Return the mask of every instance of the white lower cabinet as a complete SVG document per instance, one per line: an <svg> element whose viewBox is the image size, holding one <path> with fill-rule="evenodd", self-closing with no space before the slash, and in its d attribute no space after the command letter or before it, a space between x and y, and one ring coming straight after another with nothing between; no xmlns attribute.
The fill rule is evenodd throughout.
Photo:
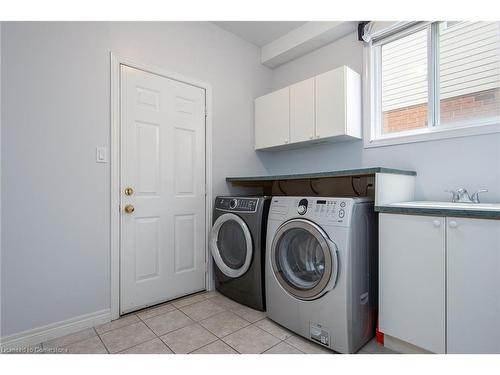
<svg viewBox="0 0 500 375"><path fill-rule="evenodd" d="M435 353L500 353L500 221L496 220L389 214L381 213L379 219L380 227L379 252L379 324L382 332L402 341Z"/></svg>
<svg viewBox="0 0 500 375"><path fill-rule="evenodd" d="M459 218L447 218L447 353L500 353L500 220L473 219Z"/></svg>
<svg viewBox="0 0 500 375"><path fill-rule="evenodd" d="M445 347L445 219L441 217L431 217L389 214L380 214L379 219L380 236L379 251L379 328L384 333L429 351L437 353L445 353Z"/></svg>

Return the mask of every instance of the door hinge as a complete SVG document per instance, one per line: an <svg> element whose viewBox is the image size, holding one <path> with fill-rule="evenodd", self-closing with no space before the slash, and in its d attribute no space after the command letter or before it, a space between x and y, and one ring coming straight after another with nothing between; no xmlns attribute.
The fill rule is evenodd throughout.
<svg viewBox="0 0 500 375"><path fill-rule="evenodd" d="M206 106L205 108L205 118L209 117L208 116L208 112Z"/></svg>

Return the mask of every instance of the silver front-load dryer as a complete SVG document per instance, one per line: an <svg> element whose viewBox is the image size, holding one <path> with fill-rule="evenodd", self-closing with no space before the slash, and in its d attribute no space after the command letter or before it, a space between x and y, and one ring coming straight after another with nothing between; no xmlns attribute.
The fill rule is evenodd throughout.
<svg viewBox="0 0 500 375"><path fill-rule="evenodd" d="M376 218L371 199L365 198L273 197L269 213L266 250L266 296L268 317L283 326L308 339L335 351L343 353L354 353L374 335L377 294L377 259Z"/></svg>

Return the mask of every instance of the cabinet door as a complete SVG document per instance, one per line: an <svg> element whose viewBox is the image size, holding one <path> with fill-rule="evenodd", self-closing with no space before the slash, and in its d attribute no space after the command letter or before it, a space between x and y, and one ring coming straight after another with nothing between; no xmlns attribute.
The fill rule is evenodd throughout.
<svg viewBox="0 0 500 375"><path fill-rule="evenodd" d="M301 142L313 139L315 128L314 119L315 113L314 94L314 78L309 79L290 86L290 142Z"/></svg>
<svg viewBox="0 0 500 375"><path fill-rule="evenodd" d="M379 320L380 330L384 333L432 352L439 353L445 353L445 219L441 217L402 215L390 214L379 214Z"/></svg>
<svg viewBox="0 0 500 375"><path fill-rule="evenodd" d="M259 149L282 145L289 143L289 87L285 88L260 97L255 100L255 149Z"/></svg>
<svg viewBox="0 0 500 375"><path fill-rule="evenodd" d="M448 353L500 353L500 221L494 220L455 218L447 218L447 345Z"/></svg>
<svg viewBox="0 0 500 375"><path fill-rule="evenodd" d="M316 129L315 138L322 138L334 136L344 135L346 131L345 110L345 97L344 68L338 68L315 77L315 105Z"/></svg>

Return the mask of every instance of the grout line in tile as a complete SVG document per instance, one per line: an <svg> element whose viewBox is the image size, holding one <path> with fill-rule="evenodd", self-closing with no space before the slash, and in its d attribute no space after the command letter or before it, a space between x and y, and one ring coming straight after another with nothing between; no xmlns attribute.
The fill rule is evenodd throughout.
<svg viewBox="0 0 500 375"><path fill-rule="evenodd" d="M159 337L156 337L152 339L141 343L139 343L133 346L122 350L113 354L118 354L123 353L123 352L136 347L143 344L148 343L152 341L157 339ZM168 347L161 339L159 340Z"/></svg>
<svg viewBox="0 0 500 375"><path fill-rule="evenodd" d="M220 336L221 341L223 337L224 338L235 333L240 331L251 326L253 324L247 321L247 322L251 324L249 324L232 332L221 337ZM214 333L213 333L214 335L216 334Z"/></svg>
<svg viewBox="0 0 500 375"><path fill-rule="evenodd" d="M242 354L225 342L220 338L217 338L217 340L213 341L202 346L196 349L195 349L188 353L186 354L191 354L196 351L201 349L214 343L218 341L220 341L225 344L231 348L236 351L236 354ZM216 354L215 352L214 354Z"/></svg>
<svg viewBox="0 0 500 375"><path fill-rule="evenodd" d="M232 345L228 343L221 339L222 343L223 342L231 348L237 352L235 353L242 354L244 353L239 352L235 347L231 346Z"/></svg>
<svg viewBox="0 0 500 375"><path fill-rule="evenodd" d="M284 341L280 339L280 341L274 345L264 351L263 353L268 352L266 351L270 350L283 342L284 342Z"/></svg>
<svg viewBox="0 0 500 375"><path fill-rule="evenodd" d="M292 335L287 337L285 340L284 340L272 333L267 331L260 327L256 326L258 328L259 328L265 332L278 339L281 341L284 341L290 337L292 337Z"/></svg>
<svg viewBox="0 0 500 375"><path fill-rule="evenodd" d="M145 321L144 323L153 333L154 334L159 338L161 339L161 336L165 336L166 335L184 328L188 326L180 327L168 332L161 335L156 334L147 324ZM187 326L194 324L199 324L202 328L207 329L204 327L200 325L199 322L195 321L185 314L184 313L183 311L179 310L182 313L193 322ZM165 314L160 314L163 315ZM209 332L211 333L210 330ZM171 310L170 312L172 312ZM159 314L158 316L160 316Z"/></svg>
<svg viewBox="0 0 500 375"><path fill-rule="evenodd" d="M140 317L137 313L141 311L145 310L147 309L139 310L134 314L139 318L139 320L145 323L146 320L151 319L156 317L161 316L174 311L175 310L179 310L180 312L180 309L179 309L172 304L171 305L174 309L151 317L144 319Z"/></svg>
<svg viewBox="0 0 500 375"><path fill-rule="evenodd" d="M146 321L149 320L165 315L171 313L175 311L176 310L172 310L167 312L142 320L144 319L138 318L145 324L150 328L147 323ZM184 312L179 309L176 308L176 309L185 315ZM188 317L188 318L192 320L192 319Z"/></svg>
<svg viewBox="0 0 500 375"><path fill-rule="evenodd" d="M257 322L267 318L267 315L253 322L252 322L247 319L246 319L235 311L231 309L226 309L226 310L231 312L235 314L239 317L248 322L251 324L253 324ZM240 305L246 307L248 306ZM258 311L260 310L255 310Z"/></svg>
<svg viewBox="0 0 500 375"><path fill-rule="evenodd" d="M118 319L110 321L109 323L116 321L122 318L134 315L141 321L141 320L137 315L135 312L131 312L119 317ZM137 320L136 322L132 322L120 327L114 328L102 333L103 334L114 331L118 329L126 327L133 324L138 323ZM96 326L93 327L93 328L96 334L99 335L100 335L98 331L97 333Z"/></svg>
<svg viewBox="0 0 500 375"><path fill-rule="evenodd" d="M149 330L155 335L155 338L159 338L158 337L152 329L143 321L139 318L139 322L132 323L118 328L117 329L124 328L130 326L130 325L142 322L146 327ZM110 354L116 354L120 352L114 353L110 353L107 347L104 343L102 339L101 334L97 334L97 335L101 341L108 352ZM116 330L116 329L112 329L114 330L107 331L102 333L102 335L103 335ZM134 347L138 345L145 343L143 342L140 343L133 346L131 347ZM151 339L144 342L148 342L154 339ZM130 348L125 348L127 349L123 349L122 351L127 350Z"/></svg>
<svg viewBox="0 0 500 375"><path fill-rule="evenodd" d="M240 352L235 348L233 347L228 343L223 340L223 338L226 338L226 337L242 330L251 326L252 324L251 322L250 324L235 331L229 334L222 337L222 338L218 338L221 340L229 346L233 348L235 350L240 354L244 354ZM266 331L257 326L255 326L255 327L264 332L270 334ZM278 338L281 342L282 340ZM273 337L277 338L274 336L273 336ZM260 352L259 354L261 354Z"/></svg>
<svg viewBox="0 0 500 375"><path fill-rule="evenodd" d="M103 345L108 355L109 354L110 354L109 350L108 349L104 343L102 339L98 333L97 336Z"/></svg>

